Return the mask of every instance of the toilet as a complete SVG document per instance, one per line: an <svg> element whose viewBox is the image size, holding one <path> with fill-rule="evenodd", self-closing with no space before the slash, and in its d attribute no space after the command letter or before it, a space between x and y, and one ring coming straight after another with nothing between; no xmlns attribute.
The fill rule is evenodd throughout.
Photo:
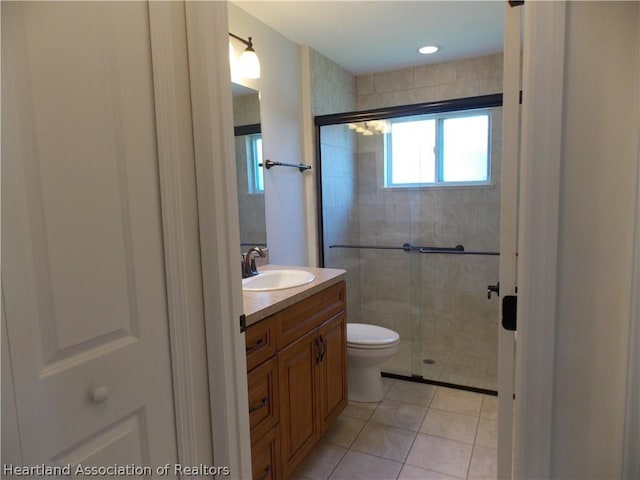
<svg viewBox="0 0 640 480"><path fill-rule="evenodd" d="M355 323L347 323L347 352L348 374L348 394L349 400L361 402L377 402L383 399L384 394L380 369L380 365L398 352L400 344L399 334L392 330L374 325Z"/></svg>

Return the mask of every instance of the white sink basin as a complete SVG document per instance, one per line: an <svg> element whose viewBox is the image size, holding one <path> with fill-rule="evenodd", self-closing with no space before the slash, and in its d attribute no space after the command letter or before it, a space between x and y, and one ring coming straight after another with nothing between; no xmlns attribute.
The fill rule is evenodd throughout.
<svg viewBox="0 0 640 480"><path fill-rule="evenodd" d="M312 273L302 270L266 270L253 277L247 278L242 280L243 290L248 291L267 291L291 288L303 285L311 282L316 278Z"/></svg>

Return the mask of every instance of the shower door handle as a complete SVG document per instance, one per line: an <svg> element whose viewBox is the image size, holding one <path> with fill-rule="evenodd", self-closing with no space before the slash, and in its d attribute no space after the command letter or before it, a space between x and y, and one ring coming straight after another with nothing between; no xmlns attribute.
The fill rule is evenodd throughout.
<svg viewBox="0 0 640 480"><path fill-rule="evenodd" d="M496 293L497 296L501 295L500 294L500 282L496 282L498 283L495 285L488 285L487 288L487 298L491 300L492 293Z"/></svg>

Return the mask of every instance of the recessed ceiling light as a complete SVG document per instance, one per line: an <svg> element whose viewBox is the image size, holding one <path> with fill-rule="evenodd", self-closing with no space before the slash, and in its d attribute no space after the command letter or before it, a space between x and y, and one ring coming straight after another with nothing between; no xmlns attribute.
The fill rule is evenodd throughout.
<svg viewBox="0 0 640 480"><path fill-rule="evenodd" d="M419 49L419 53L424 54L431 54L435 53L439 50L439 46L429 45L428 46L424 46Z"/></svg>

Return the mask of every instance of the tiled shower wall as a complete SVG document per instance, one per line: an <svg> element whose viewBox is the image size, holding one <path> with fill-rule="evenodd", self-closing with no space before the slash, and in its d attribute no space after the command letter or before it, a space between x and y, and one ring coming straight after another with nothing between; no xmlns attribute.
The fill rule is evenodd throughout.
<svg viewBox="0 0 640 480"><path fill-rule="evenodd" d="M322 209L325 245L332 243L357 243L359 234L359 219L356 198L357 189L356 136L343 125L323 126L321 142L323 194ZM314 116L352 111L356 111L356 80L354 76L313 49L309 49L310 55L312 89L312 111ZM347 316L349 322L356 323L360 321L360 252L356 250L332 249L325 248L325 265L347 269Z"/></svg>
<svg viewBox="0 0 640 480"><path fill-rule="evenodd" d="M502 54L498 54L444 63L418 66L397 70L357 76L357 109L362 110L435 101L484 95L502 92L502 69L503 65Z"/></svg>
<svg viewBox="0 0 640 480"><path fill-rule="evenodd" d="M489 256L410 254L396 250L358 250L325 248L326 264L349 269L349 321L377 324L397 330L403 341L402 351L385 366L387 371L404 374L421 374L426 378L482 388L497 389L497 299L487 300L485 287L498 281L498 256ZM501 108L492 109L492 186L407 189L382 189L382 141L380 136L365 137L356 135L343 124L322 128L323 207L325 242L336 244L387 245L399 246L406 242L416 245L451 247L462 243L466 250L499 251L499 233L501 141ZM498 93L502 91L502 55L494 55L442 64L423 66L356 77L356 108L363 110ZM323 111L320 107L314 114L338 113L352 110L338 100ZM320 97L332 94L337 85L327 81ZM324 59L320 64L323 72L331 71ZM436 360L431 364L422 364L423 359Z"/></svg>

